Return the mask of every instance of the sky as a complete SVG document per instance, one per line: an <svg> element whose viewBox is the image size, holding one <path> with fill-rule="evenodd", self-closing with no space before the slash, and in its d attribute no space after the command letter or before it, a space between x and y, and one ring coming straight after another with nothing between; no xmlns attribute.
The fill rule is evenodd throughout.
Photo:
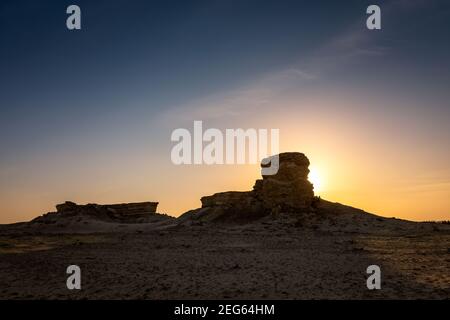
<svg viewBox="0 0 450 320"><path fill-rule="evenodd" d="M201 120L206 128L275 128L280 130L280 151L297 151L305 153L311 161L312 179L316 184L316 193L325 199L350 205L384 216L415 220L450 220L450 58L450 3L444 0L346 1L254 0L124 1L3 0L0 7L0 224L24 221L53 210L55 204L70 200L79 203L114 203L140 201L159 201L158 211L176 216L199 205L201 196L228 190L250 190L260 173L258 165L174 165L169 157L174 144L170 139L173 130L179 128L192 130L194 120ZM382 30L368 30L366 9L372 3L381 7ZM68 30L66 9L71 3L81 7L81 30Z"/></svg>

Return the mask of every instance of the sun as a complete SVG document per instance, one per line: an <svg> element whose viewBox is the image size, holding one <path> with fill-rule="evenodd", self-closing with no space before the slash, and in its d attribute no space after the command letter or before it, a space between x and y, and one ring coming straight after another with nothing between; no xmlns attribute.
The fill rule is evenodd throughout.
<svg viewBox="0 0 450 320"><path fill-rule="evenodd" d="M308 176L308 180L313 184L315 193L316 192L321 192L323 189L323 185L324 181L322 176L319 170L315 167L311 167L310 170L310 172Z"/></svg>

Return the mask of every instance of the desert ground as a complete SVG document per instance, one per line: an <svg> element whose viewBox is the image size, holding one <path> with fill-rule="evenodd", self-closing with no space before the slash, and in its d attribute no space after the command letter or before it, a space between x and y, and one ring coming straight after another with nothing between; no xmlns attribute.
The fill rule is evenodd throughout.
<svg viewBox="0 0 450 320"><path fill-rule="evenodd" d="M314 211L300 213L279 213L248 222L205 223L194 219L188 215L178 219L160 215L145 223L123 223L99 221L91 217L65 217L49 224L32 222L0 226L0 299L450 299L450 226L442 223L418 223L380 217L346 206L321 200ZM73 264L80 266L82 290L68 290L66 286L66 268ZM374 264L381 267L381 290L368 290L366 284L366 267Z"/></svg>

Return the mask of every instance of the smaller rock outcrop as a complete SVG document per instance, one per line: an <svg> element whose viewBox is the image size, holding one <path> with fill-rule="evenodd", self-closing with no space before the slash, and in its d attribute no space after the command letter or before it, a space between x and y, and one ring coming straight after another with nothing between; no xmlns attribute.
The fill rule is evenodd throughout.
<svg viewBox="0 0 450 320"><path fill-rule="evenodd" d="M207 209L202 211L208 214L203 217L210 221L221 220L243 221L259 217L268 211L263 207L263 203L257 199L252 191L248 192L243 192L231 191L227 192L217 193L211 196L206 196L201 198L202 205L202 209Z"/></svg>
<svg viewBox="0 0 450 320"><path fill-rule="evenodd" d="M106 212L109 216L117 218L144 217L156 213L158 202L127 203L121 204L113 204L101 205L95 204L79 205L73 202L67 201L65 203L56 205L57 213L62 214L84 213L89 214L93 214L97 213Z"/></svg>
<svg viewBox="0 0 450 320"><path fill-rule="evenodd" d="M157 214L156 211L158 202L127 203L119 204L108 204L104 205L94 204L79 205L73 202L67 201L66 202L56 205L56 212L52 212L37 218L34 220L35 222L53 220L56 218L61 217L83 216L95 218L99 220L126 222L144 222L146 218Z"/></svg>

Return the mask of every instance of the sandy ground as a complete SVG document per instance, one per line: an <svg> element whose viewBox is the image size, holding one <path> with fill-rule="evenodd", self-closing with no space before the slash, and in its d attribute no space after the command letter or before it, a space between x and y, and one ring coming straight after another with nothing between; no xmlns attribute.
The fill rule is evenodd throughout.
<svg viewBox="0 0 450 320"><path fill-rule="evenodd" d="M291 215L266 218L246 225L188 225L173 222L137 225L99 224L96 233L91 225L90 232L81 232L74 226L81 225L67 222L65 227L39 228L30 225L0 226L0 299L262 299L450 299L450 226L441 224L415 223L377 217L359 211L339 212L343 207L333 207L333 216L318 212L300 218ZM82 272L82 290L69 291L66 287L66 267L72 264L80 265ZM366 268L373 264L380 265L382 274L382 290L368 290L366 286ZM98 223L90 220L87 224ZM86 224L81 223L82 231Z"/></svg>

